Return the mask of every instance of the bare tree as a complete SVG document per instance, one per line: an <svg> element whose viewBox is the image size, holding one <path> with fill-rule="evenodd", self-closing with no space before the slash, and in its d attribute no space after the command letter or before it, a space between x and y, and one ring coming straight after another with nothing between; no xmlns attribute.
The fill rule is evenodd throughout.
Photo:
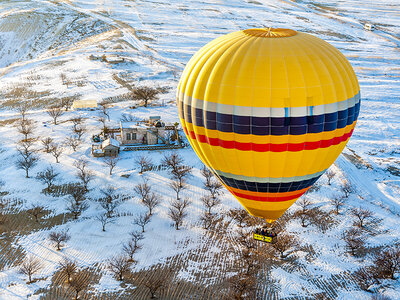
<svg viewBox="0 0 400 300"><path fill-rule="evenodd" d="M80 94L74 94L76 95L62 97L60 100L60 104L67 112L72 106L74 101L80 98Z"/></svg>
<svg viewBox="0 0 400 300"><path fill-rule="evenodd" d="M150 299L154 299L156 298L156 294L166 286L167 286L167 282L169 281L170 275L170 271L168 270L163 270L158 272L155 274L151 272L146 272L147 278L143 281L143 285L147 288L150 294Z"/></svg>
<svg viewBox="0 0 400 300"><path fill-rule="evenodd" d="M137 243L136 243L132 240L127 243L123 244L123 248L122 249L124 253L128 256L129 260L131 263L135 262L134 258L133 258L136 252L139 248L137 247Z"/></svg>
<svg viewBox="0 0 400 300"><path fill-rule="evenodd" d="M281 232L278 237L276 242L277 243L271 244L274 249L279 253L280 253L280 258L282 259L286 257L285 252L291 248L295 248L298 244L297 238L295 236L285 232Z"/></svg>
<svg viewBox="0 0 400 300"><path fill-rule="evenodd" d="M73 135L74 133L76 137L80 142L82 139L82 137L86 132L87 131L85 126L81 125L74 127L73 130Z"/></svg>
<svg viewBox="0 0 400 300"><path fill-rule="evenodd" d="M65 144L70 147L71 147L74 152L78 149L77 148L81 143L81 141L79 139L72 136L70 136L66 138L66 142Z"/></svg>
<svg viewBox="0 0 400 300"><path fill-rule="evenodd" d="M348 180L344 180L341 186L341 190L344 194L346 198L348 198L350 194L354 192L354 188Z"/></svg>
<svg viewBox="0 0 400 300"><path fill-rule="evenodd" d="M100 190L103 196L104 197L101 197L97 200L102 207L106 210L106 214L108 218L112 218L114 216L114 212L116 208L120 205L123 200L120 194L117 194L115 188L111 186L106 187Z"/></svg>
<svg viewBox="0 0 400 300"><path fill-rule="evenodd" d="M49 234L49 239L50 241L55 243L58 251L62 250L61 249L60 246L61 248L62 243L65 243L69 241L71 237L68 233L67 231L60 231L58 232L54 231Z"/></svg>
<svg viewBox="0 0 400 300"><path fill-rule="evenodd" d="M107 131L108 130L107 126L107 122L106 118L102 115L100 115L97 119L101 124L102 122L103 130L104 135Z"/></svg>
<svg viewBox="0 0 400 300"><path fill-rule="evenodd" d="M109 260L108 265L108 269L116 276L118 280L122 281L125 274L130 272L131 262L126 257L122 256L117 256Z"/></svg>
<svg viewBox="0 0 400 300"><path fill-rule="evenodd" d="M145 231L145 227L150 221L150 215L146 213L142 214L139 214L134 220L133 224L140 226L142 229L143 234Z"/></svg>
<svg viewBox="0 0 400 300"><path fill-rule="evenodd" d="M334 211L337 216L340 212L341 207L345 204L345 200L346 198L342 196L337 195L330 199L331 204L334 206Z"/></svg>
<svg viewBox="0 0 400 300"><path fill-rule="evenodd" d="M232 219L236 221L236 222L239 227L243 227L249 217L249 215L247 211L243 209L239 208L237 209L230 209L228 214Z"/></svg>
<svg viewBox="0 0 400 300"><path fill-rule="evenodd" d="M31 208L27 210L27 213L33 217L37 223L39 223L41 218L44 214L45 213L45 209L44 207L37 204L36 204L31 207Z"/></svg>
<svg viewBox="0 0 400 300"><path fill-rule="evenodd" d="M377 268L378 274L377 274L379 278L386 278L395 279L395 274L400 272L400 245L395 245L375 254L374 259L374 264Z"/></svg>
<svg viewBox="0 0 400 300"><path fill-rule="evenodd" d="M187 209L190 204L190 203L189 199L185 198L186 199L175 199L171 201L170 206L168 213L169 217L171 218L175 225L175 229L179 231L179 227L183 224L183 220L187 215Z"/></svg>
<svg viewBox="0 0 400 300"><path fill-rule="evenodd" d="M74 275L75 275L78 270L78 267L76 262L71 260L67 258L64 258L63 260L59 262L59 272L67 277L67 282L70 283L73 276Z"/></svg>
<svg viewBox="0 0 400 300"><path fill-rule="evenodd" d="M200 219L203 225L204 229L209 229L215 224L218 219L218 218L217 214L213 213L208 213L206 210L202 215Z"/></svg>
<svg viewBox="0 0 400 300"><path fill-rule="evenodd" d="M86 200L85 193L86 195L86 192L83 186L78 183L79 184L74 183L76 184L70 184L70 187L68 191L68 194L73 202L77 205Z"/></svg>
<svg viewBox="0 0 400 300"><path fill-rule="evenodd" d="M70 119L70 120L73 124L73 131L76 131L77 128L84 123L84 120L82 116L76 116Z"/></svg>
<svg viewBox="0 0 400 300"><path fill-rule="evenodd" d="M212 179L214 178L214 174L205 166L203 166L202 170L201 168L201 173L205 180L204 183L205 186L207 186L211 185Z"/></svg>
<svg viewBox="0 0 400 300"><path fill-rule="evenodd" d="M153 193L151 193L144 199L142 203L148 208L148 215L151 216L154 209L155 208L161 204L161 200L159 196L157 194Z"/></svg>
<svg viewBox="0 0 400 300"><path fill-rule="evenodd" d="M243 299L255 299L256 286L256 282L257 282L256 278L253 274L249 275L244 274L240 273L233 276L228 279L227 282L230 288L230 292L224 299L242 300Z"/></svg>
<svg viewBox="0 0 400 300"><path fill-rule="evenodd" d="M56 172L52 166L49 166L42 172L37 173L36 178L47 185L47 190L50 191L52 187L54 182L59 175L60 174Z"/></svg>
<svg viewBox="0 0 400 300"><path fill-rule="evenodd" d="M64 113L61 106L52 106L47 110L47 114L53 119L53 124L56 125L57 125L57 119L64 114Z"/></svg>
<svg viewBox="0 0 400 300"><path fill-rule="evenodd" d="M139 231L134 231L130 233L132 242L133 242L135 248L138 250L142 248L142 245L139 244L140 241L144 239L143 233Z"/></svg>
<svg viewBox="0 0 400 300"><path fill-rule="evenodd" d="M132 89L131 95L133 100L142 100L144 104L144 107L147 107L149 101L155 100L160 92L160 91L154 88L146 86L142 86L144 87L138 87L133 90Z"/></svg>
<svg viewBox="0 0 400 300"><path fill-rule="evenodd" d="M32 257L34 256L30 256L26 258L25 258L21 265L20 264L19 273L28 276L28 283L32 283L32 276L40 271L43 267L41 263L38 258Z"/></svg>
<svg viewBox="0 0 400 300"><path fill-rule="evenodd" d="M87 203L84 201L77 203L75 201L71 200L67 209L74 217L74 219L77 219L79 215L80 216L82 212L86 210L88 207Z"/></svg>
<svg viewBox="0 0 400 300"><path fill-rule="evenodd" d="M147 170L152 169L150 168L154 165L150 157L149 157L145 155L141 155L141 156L136 157L134 163L135 161L135 165L139 167L140 171L138 172L141 174Z"/></svg>
<svg viewBox="0 0 400 300"><path fill-rule="evenodd" d="M201 200L205 207L206 207L208 214L209 214L213 213L211 212L212 208L216 206L221 204L221 200L217 198L212 196L213 195L209 195L201 197Z"/></svg>
<svg viewBox="0 0 400 300"><path fill-rule="evenodd" d="M378 282L375 275L375 268L367 267L361 267L351 274L353 275L361 289L366 290L364 291L369 291L369 290L373 284L378 283Z"/></svg>
<svg viewBox="0 0 400 300"><path fill-rule="evenodd" d="M306 227L306 221L310 219L310 209L311 203L309 199L305 197L302 198L295 203L300 206L300 210L299 210L293 215L296 217L300 218L302 227Z"/></svg>
<svg viewBox="0 0 400 300"><path fill-rule="evenodd" d="M329 169L325 174L328 180L328 185L331 185L331 180L335 177L336 173L333 170Z"/></svg>
<svg viewBox="0 0 400 300"><path fill-rule="evenodd" d="M102 231L105 232L106 230L106 225L112 223L113 223L114 220L110 217L108 217L107 213L103 213L105 214L99 214L96 218L96 220L100 221L102 225Z"/></svg>
<svg viewBox="0 0 400 300"><path fill-rule="evenodd" d="M105 165L109 168L109 174L111 177L113 170L119 161L119 158L118 158L114 156L109 156L111 157L106 157L104 160Z"/></svg>
<svg viewBox="0 0 400 300"><path fill-rule="evenodd" d="M26 140L31 139L35 129L36 129L36 126L34 121L29 119L21 119L17 124L17 131L24 136L24 140Z"/></svg>
<svg viewBox="0 0 400 300"><path fill-rule="evenodd" d="M25 170L26 178L29 178L29 170L34 167L35 167L39 159L34 153L26 153L25 155L21 153L21 157L17 159L16 166L19 169Z"/></svg>
<svg viewBox="0 0 400 300"><path fill-rule="evenodd" d="M77 176L81 181L86 192L87 190L88 192L88 185L90 182L94 177L94 173L90 170L88 168L88 161L82 157L74 162L74 165L77 169Z"/></svg>
<svg viewBox="0 0 400 300"><path fill-rule="evenodd" d="M359 208L353 208L351 209L351 213L355 218L356 216L357 220L355 223L355 225L361 228L363 228L365 224L365 222L372 218L373 216L373 212L367 209L362 209L361 207Z"/></svg>
<svg viewBox="0 0 400 300"><path fill-rule="evenodd" d="M17 112L20 114L22 121L25 121L26 119L26 115L29 107L28 107L27 103L23 102L25 103L21 103L17 108Z"/></svg>
<svg viewBox="0 0 400 300"><path fill-rule="evenodd" d="M165 155L162 161L164 165L168 166L171 172L172 178L178 181L181 186L183 186L185 180L191 173L192 167L184 165L183 163L184 161L182 157L176 152L175 152L168 155Z"/></svg>
<svg viewBox="0 0 400 300"><path fill-rule="evenodd" d="M346 248L350 251L353 256L356 255L356 251L362 248L363 248L365 243L363 238L361 237L361 233L359 229L354 228L350 228L350 229L343 233L343 240L344 240L346 244Z"/></svg>
<svg viewBox="0 0 400 300"><path fill-rule="evenodd" d="M105 118L106 116L108 120L109 122L110 120L109 110L108 108L110 104L111 103L109 103L105 101L101 101L103 102L99 103L101 110L101 111Z"/></svg>
<svg viewBox="0 0 400 300"><path fill-rule="evenodd" d="M56 143L53 143L51 146L50 152L54 157L56 159L56 163L59 163L59 158L64 151L64 148L60 145Z"/></svg>
<svg viewBox="0 0 400 300"><path fill-rule="evenodd" d="M183 182L182 184L178 181L176 181L172 180L169 184L170 187L175 191L176 195L176 199L179 200L180 198L180 192L185 189L186 189L186 183Z"/></svg>
<svg viewBox="0 0 400 300"><path fill-rule="evenodd" d="M143 202L144 202L146 198L147 198L151 191L151 187L148 183L148 180L144 179L142 183L137 184L134 188L134 192L138 195L142 203Z"/></svg>
<svg viewBox="0 0 400 300"><path fill-rule="evenodd" d="M50 153L51 152L51 148L53 144L54 140L50 137L48 137L43 139L42 138L41 143L42 143L44 148L43 149L46 153Z"/></svg>
<svg viewBox="0 0 400 300"><path fill-rule="evenodd" d="M69 283L70 287L75 291L75 300L79 300L79 294L84 290L88 288L90 284L90 276L87 271L82 270L78 270L80 271L75 272L72 276Z"/></svg>

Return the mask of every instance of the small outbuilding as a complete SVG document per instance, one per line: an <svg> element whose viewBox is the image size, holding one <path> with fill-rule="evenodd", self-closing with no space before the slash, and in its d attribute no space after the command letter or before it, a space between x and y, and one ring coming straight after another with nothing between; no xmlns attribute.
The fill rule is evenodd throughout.
<svg viewBox="0 0 400 300"><path fill-rule="evenodd" d="M73 103L72 108L75 110L82 110L93 109L97 109L98 105L96 100L90 99L92 100L75 100Z"/></svg>
<svg viewBox="0 0 400 300"><path fill-rule="evenodd" d="M106 156L113 157L119 156L118 155L120 151L120 143L116 140L112 138L108 138L101 143L98 143L92 144L92 155L96 157L102 157Z"/></svg>

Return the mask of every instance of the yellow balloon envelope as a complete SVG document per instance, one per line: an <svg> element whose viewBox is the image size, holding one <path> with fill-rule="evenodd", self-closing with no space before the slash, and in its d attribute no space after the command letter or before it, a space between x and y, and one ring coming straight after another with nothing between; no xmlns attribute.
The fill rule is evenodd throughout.
<svg viewBox="0 0 400 300"><path fill-rule="evenodd" d="M271 222L278 218L324 173L340 154L350 137L356 124L360 106L360 93L357 78L348 60L332 45L312 35L288 29L259 28L234 32L213 40L197 52L188 63L181 77L177 93L180 121L192 147L201 160L207 165L250 214L264 218Z"/></svg>

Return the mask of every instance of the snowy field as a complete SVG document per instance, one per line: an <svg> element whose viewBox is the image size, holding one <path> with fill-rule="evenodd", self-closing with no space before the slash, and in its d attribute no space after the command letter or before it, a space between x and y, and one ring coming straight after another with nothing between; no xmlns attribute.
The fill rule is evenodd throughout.
<svg viewBox="0 0 400 300"><path fill-rule="evenodd" d="M224 235L217 233L208 234L201 226L200 218L204 210L200 197L205 194L201 172L202 164L190 147L177 151L194 170L182 195L191 200L188 216L179 230L175 230L168 215L169 202L174 196L168 170L150 171L140 175L134 159L143 154L150 156L155 164L160 164L165 152L123 152L113 174L109 175L103 159L91 156L91 136L100 132L102 125L98 120L98 111L68 111L61 116L57 125L53 124L45 109L62 97L76 96L82 99L113 100L108 127L116 127L124 114L140 119L159 114L166 123L178 122L175 94L180 74L191 56L206 43L223 34L252 27L283 27L311 33L327 41L339 49L352 64L360 82L362 101L358 124L344 152L331 168L336 174L329 186L325 175L318 181L319 189L308 195L313 205L327 212L333 209L329 200L339 194L342 181L347 180L355 187L339 215L331 214L336 224L324 232L312 225L303 228L298 218L289 221L285 230L299 237L300 247L284 260L270 260L265 267L265 277L257 287L257 297L263 299L370 299L376 292L393 299L400 299L400 284L398 280L385 279L370 292L362 290L350 274L360 267L372 264L374 252L400 242L400 7L399 0L370 1L344 0L339 1L231 0L158 1L154 0L62 0L0 1L0 179L3 183L9 216L6 225L0 225L0 299L71 299L71 290L67 293L56 285L58 264L66 256L96 274L87 292L81 294L83 299L148 299L147 289L138 287L144 270L174 269L173 285L163 292L164 299L219 299L218 289L230 273L232 250L236 246L233 232L238 226L233 222ZM102 231L101 224L96 218L104 210L95 200L87 200L88 208L76 220L67 212L68 196L56 197L42 193L45 186L33 177L50 165L59 172L58 185L76 181L74 162L80 158L86 158L95 176L89 184L89 199L101 197L100 189L111 185L129 198L116 209L117 218ZM85 118L86 134L75 152L67 146L56 164L53 155L39 151L39 162L30 172L32 178L25 178L25 172L16 168L18 156L17 143L22 137L15 126L20 116L16 109L23 101L31 107L26 116L37 124L33 134L40 139L50 137L61 144L71 131L71 118L78 116ZM107 261L122 251L122 245L130 240L129 233L140 228L132 223L136 216L146 210L133 190L145 177L161 200L144 232L143 248L135 254L134 279L126 283L119 282L107 268ZM353 256L346 249L342 234L351 227L354 219L349 210L360 207L371 210L378 222L364 232L366 254ZM146 86L169 88L151 106L131 109L133 102L128 100L129 86ZM40 258L42 267L31 284L26 284L27 278L18 272L21 261L30 256ZM67 230L71 237L60 252L56 250L47 235L54 230ZM240 204L226 191L221 197L223 203L215 210L223 215ZM42 205L47 211L39 225L25 213L34 205ZM362 25L367 22L375 24L376 31L365 31ZM295 212L300 206L294 205L289 211ZM37 142L34 147L40 149L41 143ZM122 58L124 62L112 63Z"/></svg>

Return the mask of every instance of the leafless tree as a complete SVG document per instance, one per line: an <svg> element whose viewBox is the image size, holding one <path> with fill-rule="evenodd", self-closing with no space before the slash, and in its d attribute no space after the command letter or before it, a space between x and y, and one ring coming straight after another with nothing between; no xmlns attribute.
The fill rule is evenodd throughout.
<svg viewBox="0 0 400 300"><path fill-rule="evenodd" d="M71 260L67 258L64 258L63 260L59 262L59 272L67 277L67 282L70 283L72 278L76 273L78 271L78 267L76 262Z"/></svg>
<svg viewBox="0 0 400 300"><path fill-rule="evenodd" d="M17 108L17 112L20 114L22 121L26 120L26 115L29 107L28 107L27 103L23 102L25 103L21 103Z"/></svg>
<svg viewBox="0 0 400 300"><path fill-rule="evenodd" d="M334 197L330 199L331 204L334 206L334 211L337 216L340 212L341 207L345 204L345 197L339 195L335 195Z"/></svg>
<svg viewBox="0 0 400 300"><path fill-rule="evenodd" d="M205 186L207 186L211 185L212 179L214 178L214 174L205 166L203 166L202 170L201 168L201 173L205 180L204 183Z"/></svg>
<svg viewBox="0 0 400 300"><path fill-rule="evenodd" d="M308 214L308 218L310 222L323 232L325 232L335 224L335 222L330 213L326 212L320 208L318 207L314 207L309 210Z"/></svg>
<svg viewBox="0 0 400 300"><path fill-rule="evenodd" d="M47 110L47 114L53 119L53 124L56 125L57 125L57 119L64 114L64 113L61 106L52 106Z"/></svg>
<svg viewBox="0 0 400 300"><path fill-rule="evenodd" d="M110 104L111 103L109 103L105 101L104 101L100 103L99 103L101 110L101 111L105 118L106 116L108 120L109 122L110 120L109 109L108 109Z"/></svg>
<svg viewBox="0 0 400 300"><path fill-rule="evenodd" d="M24 136L24 140L32 139L32 136L36 127L35 123L33 120L27 119L21 119L17 124L17 131Z"/></svg>
<svg viewBox="0 0 400 300"><path fill-rule="evenodd" d="M297 238L295 236L285 232L281 232L277 238L277 242L273 244L271 244L274 249L280 254L280 258L282 259L286 257L285 252L291 248L295 248L298 244Z"/></svg>
<svg viewBox="0 0 400 300"><path fill-rule="evenodd" d="M400 245L395 245L375 254L374 259L374 264L377 268L377 274L379 278L386 278L395 279L395 274L400 272Z"/></svg>
<svg viewBox="0 0 400 300"><path fill-rule="evenodd" d="M341 190L344 194L346 198L348 198L350 194L354 192L354 188L348 180L344 180L341 186Z"/></svg>
<svg viewBox="0 0 400 300"><path fill-rule="evenodd" d="M43 139L42 138L41 143L42 143L44 148L43 149L46 153L50 153L51 152L51 148L53 144L54 140L50 137L48 137Z"/></svg>
<svg viewBox="0 0 400 300"><path fill-rule="evenodd" d="M88 168L88 161L82 157L74 162L74 165L77 169L77 176L81 181L86 192L87 190L88 192L88 185L90 182L94 177L94 173L90 170Z"/></svg>
<svg viewBox="0 0 400 300"><path fill-rule="evenodd" d="M142 248L142 245L139 244L140 241L144 239L143 233L139 231L134 231L130 233L131 239L134 245L134 247L138 250Z"/></svg>
<svg viewBox="0 0 400 300"><path fill-rule="evenodd" d="M106 210L106 216L109 218L113 218L115 209L119 206L124 199L120 194L117 194L115 188L111 186L109 186L100 190L103 196L98 199L99 204Z"/></svg>
<svg viewBox="0 0 400 300"><path fill-rule="evenodd" d="M131 263L127 257L123 256L116 256L109 260L108 264L108 268L118 279L118 280L122 281L125 274L130 272Z"/></svg>
<svg viewBox="0 0 400 300"><path fill-rule="evenodd" d="M29 170L34 167L35 167L39 159L33 152L29 152L24 154L20 152L21 156L21 157L17 159L16 163L16 167L19 169L25 170L26 178L29 178Z"/></svg>
<svg viewBox="0 0 400 300"><path fill-rule="evenodd" d="M179 228L182 224L183 223L183 219L187 216L187 209L190 204L190 203L189 199L185 198L186 199L175 199L171 201L170 206L168 213L169 217L171 218L174 223L176 231L180 229Z"/></svg>
<svg viewBox="0 0 400 300"><path fill-rule="evenodd" d="M239 227L243 227L243 226L246 222L246 221L249 217L249 215L247 211L243 209L237 208L239 209L230 209L228 214L230 218L231 218L236 221L236 222Z"/></svg>
<svg viewBox="0 0 400 300"><path fill-rule="evenodd" d="M143 205L145 205L148 209L148 215L151 216L154 209L155 208L161 204L161 199L157 194L153 193L150 193L143 201Z"/></svg>
<svg viewBox="0 0 400 300"><path fill-rule="evenodd" d="M119 158L118 158L114 156L109 156L111 157L106 157L104 160L105 165L109 168L109 174L111 177L113 170L119 161Z"/></svg>
<svg viewBox="0 0 400 300"><path fill-rule="evenodd" d="M217 222L218 218L217 214L213 213L208 213L206 210L202 215L200 219L203 225L204 229L209 229Z"/></svg>
<svg viewBox="0 0 400 300"><path fill-rule="evenodd" d="M144 179L142 183L137 184L134 188L134 192L138 195L142 203L143 202L144 202L146 198L147 198L151 191L151 187L148 183L148 180Z"/></svg>
<svg viewBox="0 0 400 300"><path fill-rule="evenodd" d="M71 200L67 209L74 217L74 219L77 219L79 215L88 208L88 206L86 202L84 201L77 203L73 200L71 198Z"/></svg>
<svg viewBox="0 0 400 300"><path fill-rule="evenodd" d="M136 252L139 248L137 247L137 243L136 243L132 240L127 243L123 244L123 245L122 249L124 253L128 256L129 260L131 263L135 262L134 257L134 256Z"/></svg>
<svg viewBox="0 0 400 300"><path fill-rule="evenodd" d="M62 243L65 243L69 241L71 237L68 233L67 231L60 231L58 232L54 231L49 234L49 239L50 241L55 243L58 251L59 251L62 249L60 248Z"/></svg>
<svg viewBox="0 0 400 300"><path fill-rule="evenodd" d="M211 196L213 195L207 195L202 197L201 196L201 200L205 207L206 207L208 214L209 214L213 213L211 212L212 208L216 206L221 204L221 200L219 198L213 197Z"/></svg>
<svg viewBox="0 0 400 300"><path fill-rule="evenodd" d="M27 213L33 217L37 223L39 223L41 218L44 214L45 213L45 209L44 207L37 204L36 204L31 207L31 208L27 210Z"/></svg>
<svg viewBox="0 0 400 300"><path fill-rule="evenodd" d="M178 181L176 181L172 180L169 184L170 187L175 191L176 195L176 199L179 200L180 198L180 192L185 189L186 189L186 183L183 182L182 184Z"/></svg>
<svg viewBox="0 0 400 300"><path fill-rule="evenodd" d="M114 220L110 217L108 217L107 213L103 213L105 214L100 214L96 216L96 220L100 221L102 225L102 231L105 232L106 230L106 225L112 223L113 223Z"/></svg>
<svg viewBox="0 0 400 300"><path fill-rule="evenodd" d="M170 271L168 270L164 270L157 272L157 275L151 272L147 272L146 274L147 276L146 280L143 281L143 285L147 288L150 294L150 299L155 299L156 297L157 299L156 294L166 286L168 281L169 281L170 275Z"/></svg>
<svg viewBox="0 0 400 300"><path fill-rule="evenodd" d="M135 165L139 167L140 171L138 172L141 174L147 170L152 169L150 168L154 165L150 157L149 157L145 155L142 155L135 158Z"/></svg>
<svg viewBox="0 0 400 300"><path fill-rule="evenodd" d="M56 163L59 163L59 158L62 154L64 152L64 148L60 145L56 143L52 143L51 147L50 152L56 160Z"/></svg>
<svg viewBox="0 0 400 300"><path fill-rule="evenodd" d="M72 128L73 129L73 133L80 142L82 140L82 136L86 133L86 127L82 125L77 126Z"/></svg>
<svg viewBox="0 0 400 300"><path fill-rule="evenodd" d="M60 100L60 105L66 110L64 111L68 111L71 106L72 106L74 101L78 99L82 95L78 94L74 94L76 95L62 97Z"/></svg>
<svg viewBox="0 0 400 300"><path fill-rule="evenodd" d="M144 87L138 87L132 90L131 95L133 100L142 100L144 104L144 107L147 107L149 101L155 100L160 92L160 91L154 88L146 86L142 86Z"/></svg>
<svg viewBox="0 0 400 300"><path fill-rule="evenodd" d="M52 187L54 182L59 175L60 174L56 172L52 166L49 166L42 172L37 173L36 178L37 179L41 181L45 184L47 185L47 189L49 192Z"/></svg>
<svg viewBox="0 0 400 300"><path fill-rule="evenodd" d="M162 161L164 165L168 166L171 172L172 178L178 181L181 186L183 186L185 179L191 174L192 168L192 167L183 164L184 162L183 158L176 152L173 153L165 155Z"/></svg>
<svg viewBox="0 0 400 300"><path fill-rule="evenodd" d="M143 234L145 231L145 227L150 221L150 215L146 213L141 213L143 214L140 214L134 219L133 224L140 226L142 229Z"/></svg>
<svg viewBox="0 0 400 300"><path fill-rule="evenodd" d="M335 177L336 173L333 170L329 169L325 174L328 180L328 185L331 185L331 180Z"/></svg>
<svg viewBox="0 0 400 300"><path fill-rule="evenodd" d="M301 199L296 202L296 204L300 206L300 210L299 210L293 215L296 217L300 218L302 227L306 227L307 226L306 221L310 219L310 208L311 204L310 200L306 197L302 197Z"/></svg>
<svg viewBox="0 0 400 300"><path fill-rule="evenodd" d="M343 240L344 240L346 244L346 248L350 251L353 256L356 255L356 251L363 248L365 243L364 240L361 235L361 231L355 228L351 228L343 233Z"/></svg>
<svg viewBox="0 0 400 300"><path fill-rule="evenodd" d="M226 300L230 299L234 300L251 299L255 299L256 285L257 280L255 274L248 275L240 273L229 278L227 281L230 289L228 295L223 299Z"/></svg>
<svg viewBox="0 0 400 300"><path fill-rule="evenodd" d="M86 192L83 186L78 183L74 183L76 184L70 184L70 187L68 191L68 194L73 202L77 205L86 200L86 195L85 197Z"/></svg>
<svg viewBox="0 0 400 300"><path fill-rule="evenodd" d="M69 283L70 287L75 291L75 300L79 300L79 294L84 290L88 288L90 284L90 277L87 271L83 270L77 270L72 276Z"/></svg>
<svg viewBox="0 0 400 300"><path fill-rule="evenodd" d="M28 276L28 283L32 283L32 276L40 271L43 267L41 263L38 258L32 257L34 256L30 256L26 258L25 258L21 265L19 269L19 273L24 275Z"/></svg>
<svg viewBox="0 0 400 300"><path fill-rule="evenodd" d="M351 274L353 275L361 289L366 290L364 291L369 291L369 290L373 284L378 283L378 282L375 275L375 268L367 267L361 267Z"/></svg>
<svg viewBox="0 0 400 300"><path fill-rule="evenodd" d="M106 133L108 129L107 128L107 122L106 118L102 115L101 115L96 119L101 123L102 123L103 128L103 132Z"/></svg>
<svg viewBox="0 0 400 300"><path fill-rule="evenodd" d="M76 116L70 119L70 120L73 124L73 129L75 130L78 126L83 124L85 119L81 116Z"/></svg>
<svg viewBox="0 0 400 300"><path fill-rule="evenodd" d="M74 152L78 149L77 148L81 143L81 141L79 139L72 136L70 136L66 138L66 142L65 144L70 147L71 147Z"/></svg>
<svg viewBox="0 0 400 300"><path fill-rule="evenodd" d="M365 224L365 222L372 218L373 216L373 212L367 209L362 209L361 207L359 208L353 208L351 209L351 213L355 218L356 216L357 220L355 223L355 225L361 228L363 228Z"/></svg>

